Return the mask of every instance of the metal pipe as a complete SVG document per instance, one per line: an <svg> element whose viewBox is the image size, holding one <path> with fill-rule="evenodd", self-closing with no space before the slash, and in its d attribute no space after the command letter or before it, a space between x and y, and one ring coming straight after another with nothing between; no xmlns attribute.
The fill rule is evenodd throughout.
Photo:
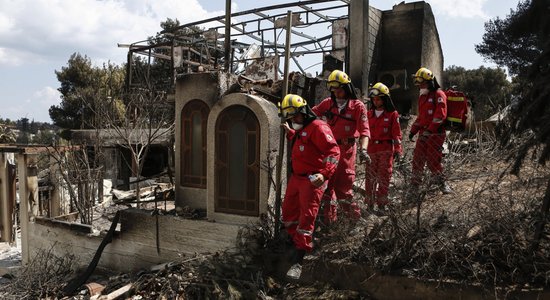
<svg viewBox="0 0 550 300"><path fill-rule="evenodd" d="M225 15L225 30L224 51L225 49L224 56L225 59L224 64L224 69L225 71L229 71L230 59L230 42L231 20L231 0L226 0Z"/></svg>
<svg viewBox="0 0 550 300"><path fill-rule="evenodd" d="M275 238L279 237L280 229L280 223L281 209L282 179L282 164L284 155L285 141L285 131L281 126L280 130L279 141L279 148L277 160L276 171L276 180L277 186L276 186L275 209L275 229L274 227ZM290 51L290 44L292 20L292 11L288 11L287 16L287 31L285 49L285 62L284 69L283 88L281 100L288 93L289 83L289 73ZM285 121L283 117L281 117L281 124Z"/></svg>
<svg viewBox="0 0 550 300"><path fill-rule="evenodd" d="M285 57L283 87L284 87L283 94L283 98L288 93L289 85L289 68L290 58L291 52L290 54L291 41L292 29L291 31L292 23L292 11L289 10L287 14L287 22L285 48Z"/></svg>

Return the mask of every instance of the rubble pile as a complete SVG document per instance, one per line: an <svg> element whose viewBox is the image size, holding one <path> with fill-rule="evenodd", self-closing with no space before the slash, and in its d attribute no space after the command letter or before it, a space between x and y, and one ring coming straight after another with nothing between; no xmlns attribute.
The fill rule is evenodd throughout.
<svg viewBox="0 0 550 300"><path fill-rule="evenodd" d="M550 168L526 160L519 176L509 175L508 153L496 148L493 143L487 143L492 145L461 146L461 151L451 149L446 157L447 178L454 190L454 194L444 195L427 180L418 193L421 201L411 200L408 184L408 154L397 164L392 183L391 208L383 212L370 210L363 205L362 218L355 222L340 215L338 223L327 226L320 221L314 236L314 252L308 255L307 262L318 264L341 262L369 267L379 273L442 282L450 282L483 287L490 291L497 289L542 289L547 287L550 276L550 249L548 225L537 243L532 239L538 222L549 222L548 217L542 219L541 205L550 176ZM104 295L118 296L127 299L326 299L361 299L370 297L363 291L342 290L326 282L290 282L284 278L288 265L287 258L290 247L284 232L274 240L272 218L265 216L260 222L243 227L236 242L236 249L228 252L182 257L180 261L168 263L133 274L118 274L94 279L100 290L84 286L77 295L72 295L69 299L98 299ZM11 282L0 289L0 295L14 295L18 299L51 296L60 296L59 291L67 280L68 260L58 259L36 260ZM364 179L364 173L359 172L355 188L359 191ZM194 214L183 210L176 213L183 216ZM357 200L361 200L361 194L357 192ZM39 271L35 266L43 266Z"/></svg>

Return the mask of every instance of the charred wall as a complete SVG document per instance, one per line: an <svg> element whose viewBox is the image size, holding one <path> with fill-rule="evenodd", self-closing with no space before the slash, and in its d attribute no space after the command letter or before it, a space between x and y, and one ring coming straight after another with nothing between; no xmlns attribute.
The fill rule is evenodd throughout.
<svg viewBox="0 0 550 300"><path fill-rule="evenodd" d="M417 109L416 102L418 91L412 84L411 77L422 65L432 70L440 80L443 69L443 55L434 16L429 4L423 1L419 2L403 3L394 6L392 10L382 12L381 29L378 34L375 55L371 76L371 82L381 81L390 87L392 98L401 114L415 113Z"/></svg>

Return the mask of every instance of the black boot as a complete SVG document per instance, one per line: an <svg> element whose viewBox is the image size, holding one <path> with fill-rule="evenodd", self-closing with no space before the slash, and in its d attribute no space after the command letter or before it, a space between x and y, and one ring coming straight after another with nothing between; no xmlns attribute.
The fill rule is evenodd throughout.
<svg viewBox="0 0 550 300"><path fill-rule="evenodd" d="M303 259L305 255L305 250L297 249L296 250L292 262L293 263L287 272L286 276L290 279L294 280L298 280L301 276Z"/></svg>

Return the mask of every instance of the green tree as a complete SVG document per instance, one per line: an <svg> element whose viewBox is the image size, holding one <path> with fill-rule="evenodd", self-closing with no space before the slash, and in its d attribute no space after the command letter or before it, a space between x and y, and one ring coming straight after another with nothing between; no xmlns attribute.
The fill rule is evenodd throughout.
<svg viewBox="0 0 550 300"><path fill-rule="evenodd" d="M29 119L25 117L20 119L16 122L17 126L17 130L18 129L22 132L26 132L26 133L30 132L30 128Z"/></svg>
<svg viewBox="0 0 550 300"><path fill-rule="evenodd" d="M171 61L170 59L171 55L172 38L167 37L165 34L158 33L154 36L148 37L148 46L156 46L151 49L151 57L145 56L133 56L132 66L131 87L139 87L159 91L170 92L173 87L173 79ZM160 26L164 30L168 30L176 27L180 25L179 21L168 18L165 22L161 22Z"/></svg>
<svg viewBox="0 0 550 300"><path fill-rule="evenodd" d="M168 94L173 93L175 72L181 74L188 70L177 67L173 69L171 58L172 54L172 50L171 46L177 46L196 47L197 41L204 41L203 30L195 26L190 27L180 28L180 22L176 19L167 18L165 21L160 23L161 31L154 36L148 37L148 46L156 46L151 49L151 58L147 57L147 52L141 52L142 56L134 56L132 63L132 87L145 87L152 91L163 92ZM189 59L196 61L200 61L201 59L197 51L190 53ZM212 52L215 49L208 49Z"/></svg>
<svg viewBox="0 0 550 300"><path fill-rule="evenodd" d="M96 120L93 112L95 107L120 107L116 103L121 101L125 75L124 68L110 63L105 64L101 67L93 67L90 58L74 52L69 59L67 66L63 67L60 71L56 71L57 78L61 85L58 89L61 94L61 104L50 106L49 113L51 118L56 125L64 129L88 129L100 127L102 123L101 120ZM62 135L68 139L67 131Z"/></svg>
<svg viewBox="0 0 550 300"><path fill-rule="evenodd" d="M550 82L550 22L548 17L550 13L549 0L527 0L519 3L517 9L512 11L505 19L497 18L486 23L486 30L481 44L476 46L476 50L482 55L500 65L508 67L511 73L517 75L515 79L520 83L516 87L518 99L511 112L508 127L502 127L502 139L504 143L510 143L512 135L524 135L529 132L530 139L524 143L516 155L517 159L512 172L519 173L519 168L529 149L540 144L544 144L544 148L539 154L539 162L544 163L550 159L550 106L548 100L550 96L550 88L548 82Z"/></svg>
<svg viewBox="0 0 550 300"><path fill-rule="evenodd" d="M54 131L50 130L38 130L32 141L35 144L49 145L55 143L57 139L56 133Z"/></svg>
<svg viewBox="0 0 550 300"><path fill-rule="evenodd" d="M66 67L62 67L61 71L55 71L57 78L61 85L58 90L61 94L61 104L50 106L49 113L55 125L65 129L75 129L83 127L83 116L87 113L81 98L78 94L79 90L92 86L94 73L91 61L87 56L83 56L78 53L73 53L69 59Z"/></svg>
<svg viewBox="0 0 550 300"><path fill-rule="evenodd" d="M511 74L525 76L527 75L532 65L534 57L538 57L542 52L544 37L536 30L527 30L532 22L529 18L530 10L532 6L532 1L528 0L519 2L516 10L511 10L510 14L504 19L496 18L485 23L485 31L481 43L475 46L476 51L484 57L494 62L500 66L506 66ZM540 0L543 2L548 0Z"/></svg>
<svg viewBox="0 0 550 300"><path fill-rule="evenodd" d="M443 86L450 87L454 87L458 90L465 92L472 101L474 108L475 116L477 120L484 120L500 110L509 104L513 95L513 85L507 78L504 70L500 68L487 68L482 66L477 69L468 70L462 67L456 66L450 66L444 70L444 79Z"/></svg>
<svg viewBox="0 0 550 300"><path fill-rule="evenodd" d="M501 21L493 20L486 24L486 31L482 45L486 48L476 50L486 57L502 65L508 66L517 76L522 83L519 87L520 94L518 103L511 110L509 122L504 124L501 128L501 140L504 145L509 145L514 142L513 136L523 136L523 141L515 154L515 162L512 168L512 173L518 174L524 159L531 156L528 151L541 145L542 151L536 151L539 163L544 164L550 159L550 104L548 100L550 96L550 17L550 0L533 0L519 3L517 10L512 12L506 19ZM549 179L541 207L541 213L536 217L535 230L531 245L531 252L537 251L550 211L550 181ZM495 41L497 37L503 38L502 42Z"/></svg>

